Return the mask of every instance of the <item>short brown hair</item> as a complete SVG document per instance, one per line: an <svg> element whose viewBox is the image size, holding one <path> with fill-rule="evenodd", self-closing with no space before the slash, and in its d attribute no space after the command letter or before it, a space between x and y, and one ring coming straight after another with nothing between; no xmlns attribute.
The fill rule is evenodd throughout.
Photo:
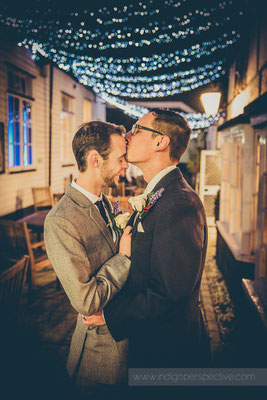
<svg viewBox="0 0 267 400"><path fill-rule="evenodd" d="M111 123L99 121L91 121L91 122L83 124L76 133L73 139L72 144L72 148L77 162L78 168L80 172L84 172L87 166L86 159L87 155L90 150L96 150L101 156L105 160L107 159L111 151L110 144L110 136L113 134L117 134L122 135L126 132L125 128L121 125L116 125Z"/></svg>
<svg viewBox="0 0 267 400"><path fill-rule="evenodd" d="M186 119L181 115L177 112L171 110L161 109L156 108L151 110L154 117L152 124L153 128L161 132L170 138L170 156L171 160L175 161L179 161L182 155L185 151L187 147L190 138L191 130Z"/></svg>

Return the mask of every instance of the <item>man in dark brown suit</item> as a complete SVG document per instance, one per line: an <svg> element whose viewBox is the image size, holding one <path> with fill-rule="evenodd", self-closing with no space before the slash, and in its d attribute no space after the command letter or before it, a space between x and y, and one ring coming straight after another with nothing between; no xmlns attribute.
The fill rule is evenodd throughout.
<svg viewBox="0 0 267 400"><path fill-rule="evenodd" d="M126 136L128 140L127 160L141 168L148 186L143 196L132 200L133 206L138 211L133 214L132 248L131 267L129 276L123 289L104 307L103 314L108 328L115 340L119 341L129 337L129 367L188 367L207 366L209 361L209 341L206 333L199 301L199 293L207 246L207 229L205 213L201 202L197 194L185 181L177 165L188 144L191 131L186 120L179 113L163 110L154 110L143 116ZM90 316L85 323L100 325L103 323L102 316ZM149 202L152 192L157 194Z"/></svg>

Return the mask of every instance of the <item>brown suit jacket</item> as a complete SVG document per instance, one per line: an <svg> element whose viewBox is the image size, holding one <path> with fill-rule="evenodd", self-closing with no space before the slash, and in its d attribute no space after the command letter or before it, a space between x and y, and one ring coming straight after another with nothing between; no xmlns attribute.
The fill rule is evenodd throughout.
<svg viewBox="0 0 267 400"><path fill-rule="evenodd" d="M67 364L67 368L70 376L77 374L91 381L105 383L116 383L122 380L126 373L127 340L118 345L110 334L106 326L100 327L85 327L82 323L81 314L91 315L102 309L107 303L122 287L128 276L131 261L123 255L117 254L119 237L114 244L111 234L99 212L89 199L70 185L64 196L49 213L45 221L44 234L47 254L56 273L72 305L78 313L76 328L74 332Z"/></svg>

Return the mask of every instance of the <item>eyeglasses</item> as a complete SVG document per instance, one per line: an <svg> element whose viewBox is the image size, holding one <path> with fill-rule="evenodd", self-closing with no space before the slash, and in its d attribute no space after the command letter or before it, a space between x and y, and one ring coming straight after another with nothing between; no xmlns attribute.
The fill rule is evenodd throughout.
<svg viewBox="0 0 267 400"><path fill-rule="evenodd" d="M160 135L164 136L164 134L156 130L142 126L138 124L134 124L132 127L131 132L131 136L137 135L136 134L137 132L136 131L137 129L141 129L146 130L151 132L156 133Z"/></svg>

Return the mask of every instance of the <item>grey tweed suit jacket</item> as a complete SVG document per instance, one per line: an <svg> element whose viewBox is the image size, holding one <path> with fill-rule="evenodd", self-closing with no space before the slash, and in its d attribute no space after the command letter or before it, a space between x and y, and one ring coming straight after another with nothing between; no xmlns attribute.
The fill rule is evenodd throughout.
<svg viewBox="0 0 267 400"><path fill-rule="evenodd" d="M87 327L82 324L81 314L91 315L102 309L113 296L122 288L129 274L130 260L122 254L117 254L119 238L114 243L110 232L99 212L86 196L69 185L64 196L49 213L45 220L44 235L47 254L56 273L72 305L78 313L76 327L72 339L67 365L69 376L78 375L80 380L89 380L95 382L112 384L117 383L125 379L127 368L127 339L119 344L112 338L106 325L98 327Z"/></svg>

